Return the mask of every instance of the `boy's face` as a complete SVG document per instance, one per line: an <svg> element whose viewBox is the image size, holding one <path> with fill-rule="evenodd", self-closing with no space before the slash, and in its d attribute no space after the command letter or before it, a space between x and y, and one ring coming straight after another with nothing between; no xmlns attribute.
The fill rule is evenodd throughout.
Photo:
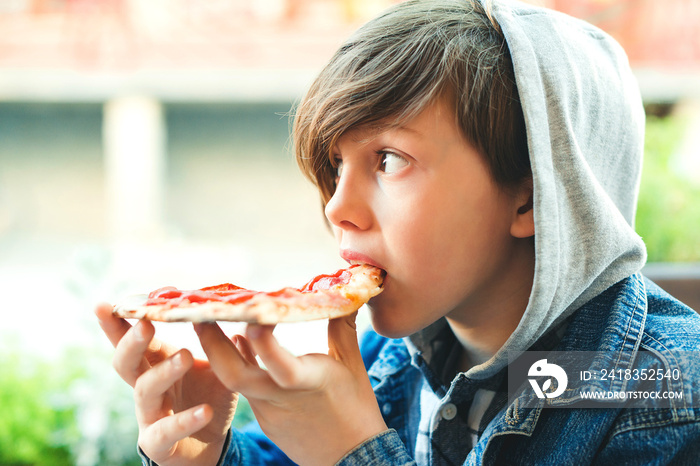
<svg viewBox="0 0 700 466"><path fill-rule="evenodd" d="M485 159L465 139L458 127L451 106L439 100L402 126L380 132L369 128L356 128L342 135L334 149L336 160L340 163L337 189L324 210L339 244L342 257L351 262L364 262L378 266L387 271L384 292L369 302L374 329L379 333L394 338L406 336L445 316L452 322L469 327L478 326L499 315L498 306L512 291L523 273L532 275L522 265L522 240L513 236L511 230L520 201L517 195L507 194L493 181Z"/></svg>

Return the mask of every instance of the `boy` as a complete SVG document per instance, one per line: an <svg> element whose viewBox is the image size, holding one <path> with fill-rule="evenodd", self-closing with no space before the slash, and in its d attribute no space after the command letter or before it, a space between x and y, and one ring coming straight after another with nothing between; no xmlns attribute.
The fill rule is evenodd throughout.
<svg viewBox="0 0 700 466"><path fill-rule="evenodd" d="M589 25L557 13L521 4L426 0L401 3L359 30L330 60L299 107L294 127L295 147L301 168L317 186L344 259L376 265L387 271L384 292L368 303L373 326L358 348L354 317L329 321L329 354L294 357L278 346L269 327L250 326L245 336L226 337L216 325L195 326L209 361L194 361L188 351L176 351L153 339L153 326L145 321L133 326L111 316L109 305L97 308L100 323L116 348L113 366L134 389L144 464L284 464L293 461L303 464L602 464L623 460L627 464L692 464L699 460L700 422L691 400L698 398L698 369L681 361L685 353L700 349L700 317L638 274L645 260L645 247L633 228L643 143L643 108L624 54L612 39ZM596 404L597 409L584 409L578 385L557 379L556 391L537 385L550 409L529 391L507 392L509 354L528 350L565 353L596 352L596 371L664 369L682 374L683 399L664 408ZM261 429L240 432L229 429L237 401L235 391L247 396ZM644 381L659 391L676 380ZM265 362L266 371L257 366L256 354ZM642 382L626 380L627 391ZM642 354L653 355L641 369Z"/></svg>

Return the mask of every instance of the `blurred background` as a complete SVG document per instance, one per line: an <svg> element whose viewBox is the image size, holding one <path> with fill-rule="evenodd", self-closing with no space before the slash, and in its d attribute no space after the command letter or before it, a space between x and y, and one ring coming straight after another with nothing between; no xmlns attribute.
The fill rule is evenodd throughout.
<svg viewBox="0 0 700 466"><path fill-rule="evenodd" d="M5 316L0 323L0 465L139 464L135 454L136 428L130 390L111 369L111 348L92 315L94 304L169 285L190 289L228 281L259 290L301 284L314 275L344 266L324 222L316 190L300 175L289 146L290 111L330 55L355 28L397 0L15 0L0 0L0 292ZM700 97L700 0L573 0L532 2L584 18L613 34L627 50L642 91L647 111L647 147L636 227L649 247L648 273L679 288L688 300L697 299L700 256ZM275 331L282 343L295 353L326 350L325 322L281 326ZM202 354L188 324L158 326L158 336ZM249 415L244 408L236 422L245 423ZM242 329L233 323L225 328L231 333Z"/></svg>

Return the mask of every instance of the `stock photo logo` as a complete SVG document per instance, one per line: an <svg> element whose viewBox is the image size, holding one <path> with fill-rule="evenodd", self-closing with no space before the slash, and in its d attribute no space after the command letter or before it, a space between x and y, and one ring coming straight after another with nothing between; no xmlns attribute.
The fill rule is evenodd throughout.
<svg viewBox="0 0 700 466"><path fill-rule="evenodd" d="M542 399L547 398L555 398L564 393L568 384L568 377L565 371L559 365L547 362L547 359L541 359L532 364L528 372L528 380L535 392L538 398ZM556 380L556 387L553 391L549 391L552 387L552 380ZM542 380L543 377L547 377L540 386L538 380Z"/></svg>

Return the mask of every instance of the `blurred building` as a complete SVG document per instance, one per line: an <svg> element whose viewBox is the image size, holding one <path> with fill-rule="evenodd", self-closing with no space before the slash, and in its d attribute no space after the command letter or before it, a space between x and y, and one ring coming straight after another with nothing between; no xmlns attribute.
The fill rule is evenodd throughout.
<svg viewBox="0 0 700 466"><path fill-rule="evenodd" d="M700 96L700 4L699 0L672 0L663 2L647 0L550 0L551 7L577 17L582 18L600 27L618 40L627 53L632 66L635 70L644 96L646 100L672 102L684 98Z"/></svg>
<svg viewBox="0 0 700 466"><path fill-rule="evenodd" d="M92 238L119 237L159 238L174 232L198 238L269 237L278 226L261 218L260 212L270 211L269 217L303 224L303 213L293 218L294 206L286 206L281 190L301 190L289 175L297 170L288 150L289 110L330 55L355 27L391 2L356 0L329 1L311 0L148 0L7 0L0 3L0 229L0 234L53 234ZM253 197L256 208L244 205ZM229 216L219 214L228 207Z"/></svg>
<svg viewBox="0 0 700 466"><path fill-rule="evenodd" d="M279 190L290 187L288 175L296 170L288 149L288 111L339 44L360 24L397 0L115 0L5 0L0 6L0 234L33 232L103 238L110 235L159 238L175 230L187 236L221 238L239 236L265 237L276 225L253 216L245 202L253 195L259 212L272 209L274 219L289 211ZM700 93L700 36L698 23L700 0L674 0L666 3L646 0L543 0L534 2L558 9L598 24L617 38L626 48L647 101L671 102ZM219 213L234 206L237 210L228 218ZM250 165L256 159L266 170Z"/></svg>
<svg viewBox="0 0 700 466"><path fill-rule="evenodd" d="M0 3L0 68L3 72L0 88L0 96L6 99L48 99L99 100L128 92L146 94L169 100L220 100L252 101L296 98L312 74L318 69L347 35L362 21L388 5L390 1L346 0L215 0L204 2L189 0L13 0Z"/></svg>

